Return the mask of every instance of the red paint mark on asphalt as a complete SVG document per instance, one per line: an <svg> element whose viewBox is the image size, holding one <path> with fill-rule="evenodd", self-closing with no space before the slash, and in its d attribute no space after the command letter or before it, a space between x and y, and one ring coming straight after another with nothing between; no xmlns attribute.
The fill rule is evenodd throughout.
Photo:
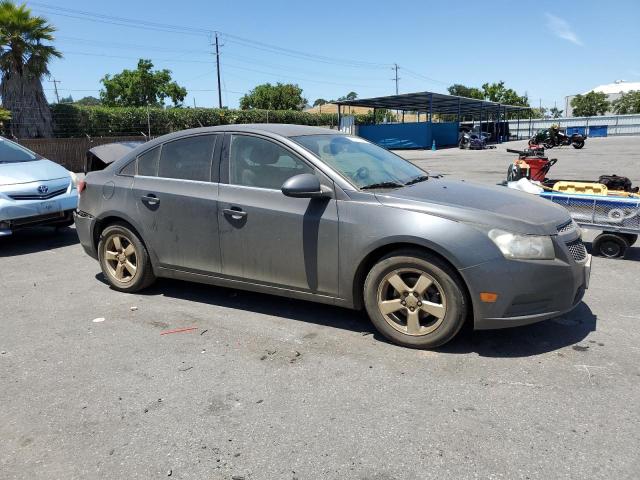
<svg viewBox="0 0 640 480"><path fill-rule="evenodd" d="M180 333L192 331L198 329L198 327L190 327L188 328L183 328L171 330L160 332L160 335L172 334L176 333Z"/></svg>

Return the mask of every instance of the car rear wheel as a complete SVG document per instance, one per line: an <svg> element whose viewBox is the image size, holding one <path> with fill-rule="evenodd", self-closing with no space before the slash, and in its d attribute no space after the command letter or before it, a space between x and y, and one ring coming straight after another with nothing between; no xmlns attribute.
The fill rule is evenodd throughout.
<svg viewBox="0 0 640 480"><path fill-rule="evenodd" d="M389 254L380 260L370 271L365 281L364 290L365 305L370 318L376 327L385 337L400 345L415 348L435 348L451 340L458 332L465 322L467 311L465 290L457 276L449 266L438 258L417 250L404 250Z"/></svg>
<svg viewBox="0 0 640 480"><path fill-rule="evenodd" d="M100 264L105 278L114 289L125 292L136 292L150 285L155 279L147 250L136 234L124 225L115 224L109 226L102 232L98 248Z"/></svg>

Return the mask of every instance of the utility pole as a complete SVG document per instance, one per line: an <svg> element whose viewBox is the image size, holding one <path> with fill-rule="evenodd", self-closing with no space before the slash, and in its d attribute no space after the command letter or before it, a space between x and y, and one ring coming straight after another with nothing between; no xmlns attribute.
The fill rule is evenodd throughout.
<svg viewBox="0 0 640 480"><path fill-rule="evenodd" d="M220 110L222 107L221 85L220 74L220 63L219 44L218 33L216 30L215 35L215 42L216 56L217 78L218 95L219 105Z"/></svg>
<svg viewBox="0 0 640 480"><path fill-rule="evenodd" d="M54 78L53 79L48 81L54 84L54 89L57 103L60 103L59 95L57 87L58 82L59 83L61 83L61 81L59 81Z"/></svg>
<svg viewBox="0 0 640 480"><path fill-rule="evenodd" d="M395 76L395 78L393 79L395 82L395 90L397 96L399 93L399 82L398 71L399 67L398 64L394 64Z"/></svg>

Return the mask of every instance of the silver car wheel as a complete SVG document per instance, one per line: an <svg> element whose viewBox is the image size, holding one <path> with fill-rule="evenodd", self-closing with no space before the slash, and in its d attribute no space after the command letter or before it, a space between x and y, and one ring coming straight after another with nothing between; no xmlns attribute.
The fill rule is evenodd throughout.
<svg viewBox="0 0 640 480"><path fill-rule="evenodd" d="M377 295L378 307L385 320L392 328L406 335L417 336L426 335L434 331L442 324L447 310L445 293L439 283L430 275L418 269L402 268L388 273L379 284Z"/></svg>

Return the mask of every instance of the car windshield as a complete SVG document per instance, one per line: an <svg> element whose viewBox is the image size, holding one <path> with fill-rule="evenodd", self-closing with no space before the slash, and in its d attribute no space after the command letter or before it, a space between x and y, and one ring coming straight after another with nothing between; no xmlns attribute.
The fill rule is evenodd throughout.
<svg viewBox="0 0 640 480"><path fill-rule="evenodd" d="M15 143L0 138L0 163L12 163L32 161L37 159L36 155L27 149Z"/></svg>
<svg viewBox="0 0 640 480"><path fill-rule="evenodd" d="M399 156L392 153L359 137L335 134L293 136L291 139L306 148L335 170L351 183L361 189L391 189L420 182L428 178L425 172Z"/></svg>

